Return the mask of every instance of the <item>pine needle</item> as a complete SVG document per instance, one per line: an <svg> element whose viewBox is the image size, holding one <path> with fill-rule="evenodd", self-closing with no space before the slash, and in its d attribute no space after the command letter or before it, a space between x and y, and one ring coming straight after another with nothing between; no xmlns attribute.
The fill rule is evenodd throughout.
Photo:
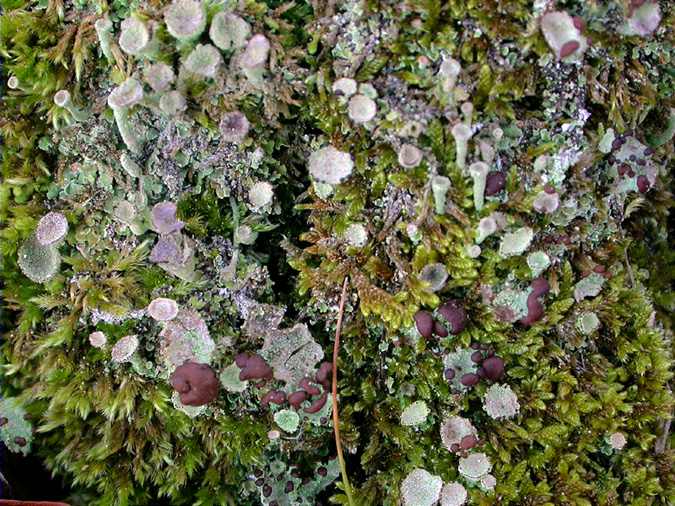
<svg viewBox="0 0 675 506"><path fill-rule="evenodd" d="M348 283L348 277L345 277L340 300L333 353L332 376L332 385L333 419L336 447L342 478L344 489L350 506L354 506L351 487L349 482L340 439L338 406L337 395L337 361L339 353L339 347L341 330Z"/></svg>

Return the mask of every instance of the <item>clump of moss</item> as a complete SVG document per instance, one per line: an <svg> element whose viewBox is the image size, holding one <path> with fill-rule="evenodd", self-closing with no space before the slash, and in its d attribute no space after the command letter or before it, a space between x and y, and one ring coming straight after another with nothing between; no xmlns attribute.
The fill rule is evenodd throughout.
<svg viewBox="0 0 675 506"><path fill-rule="evenodd" d="M20 403L38 429L30 443L51 470L75 484L74 504L281 504L287 502L359 504L510 504L566 502L578 504L667 504L673 502L672 444L672 253L669 249L672 147L672 6L652 1L601 5L573 0L546 7L542 2L412 2L402 5L353 0L326 7L314 2L207 2L200 0L39 4L15 0L2 2L0 41L4 75L1 92L0 272L3 300L3 395ZM333 441L330 350L344 281L348 286L337 366L340 430L352 493L343 493ZM12 414L12 430L29 428Z"/></svg>

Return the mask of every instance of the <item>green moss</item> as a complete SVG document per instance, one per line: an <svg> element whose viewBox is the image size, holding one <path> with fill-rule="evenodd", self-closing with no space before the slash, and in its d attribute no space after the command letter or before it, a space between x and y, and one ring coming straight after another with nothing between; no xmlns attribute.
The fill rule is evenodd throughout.
<svg viewBox="0 0 675 506"><path fill-rule="evenodd" d="M624 37L617 31L627 13L621 4L566 1L555 6L584 19L593 42L580 65L557 63L539 31L536 7L526 0L392 3L350 0L329 8L312 1L225 2L272 43L263 82L250 87L229 51L220 54L228 67L210 81L178 78L176 86L189 101L184 116L170 120L155 113L151 95L129 115L146 145L134 159L141 173L131 178L118 161L127 153L104 100L113 87L132 75L141 80L146 61L101 57L92 24L104 9L116 28L132 11L158 23L159 59L179 71L179 60L208 39L178 44L167 32L161 17L168 2L113 1L106 4L0 0L1 87L0 278L2 285L2 395L18 398L38 428L31 446L50 469L73 485L73 505L225 504L252 505L271 501L257 479L274 480L273 496L303 497L312 504L348 503L335 462L330 400L315 414L304 412L326 389L301 406L298 429L281 420L289 405L264 407L260 400L271 388L290 394L300 386L279 374L287 367L310 379L332 348L340 290L346 278L349 284L338 364L341 435L356 504L399 505L402 481L417 467L448 481L460 480L458 456L442 446L439 431L443 418L455 414L471 419L497 482L494 492L468 486L471 504L611 504L666 505L675 501L671 436L662 434L673 411L672 370L673 253L670 243L673 83L672 7L661 1L662 25L650 38ZM197 310L216 345L209 364L227 385L213 402L196 409L194 419L173 406L168 370L159 368L164 326L144 314L150 299L170 296L182 308ZM503 383L516 393L521 413L506 421L494 421L481 409L488 383L458 390L444 376L443 356L478 343L488 347L507 364ZM185 282L149 260L160 234L116 221L111 212L119 201L129 201L141 218L159 201L176 202L183 228L176 232L200 275ZM481 158L507 178L504 189L487 198L481 212L474 210L471 177L457 165L452 126L464 117L456 105L470 100L474 109L468 163ZM72 229L59 249L60 269L31 276L23 255L40 217L48 211L64 212ZM468 313L468 327L456 336L409 339L417 310L435 311L447 299L459 300ZM308 155L329 144L351 156L355 169L347 179L319 195L307 169ZM376 99L378 113L371 125L356 125L348 118L346 100L331 91L339 77L352 77ZM604 134L612 128L616 141L631 137L654 150L631 162L635 180L619 188L615 148ZM259 353L272 364L275 376L264 385L240 382L235 356L241 352ZM127 364L111 366L109 346L129 334L138 335L146 376ZM92 116L82 123L65 125L52 95L66 88L78 104L91 104ZM241 144L226 143L218 131L223 113L237 110L246 115L251 128ZM546 278L550 290L536 298L543 312L529 327L516 322L533 310L529 286L536 275ZM532 201L548 184L561 196L561 207L551 215L533 212ZM273 185L274 199L263 211L250 205L249 190L262 181ZM452 56L462 67L452 90L444 89L437 75L441 62ZM434 293L419 273L434 262L448 269L447 283ZM411 170L400 166L396 155L404 142L421 149L423 160ZM429 182L438 175L451 181L444 208L437 210ZM365 227L367 242L357 248L345 241L345 231L355 224ZM401 425L401 413L415 405L426 406L424 422ZM307 342L287 351L275 349L291 331L300 328ZM475 248L479 221L491 215L498 228ZM579 318L595 314L601 325L580 339ZM242 225L260 234L252 244L237 243L233 232ZM620 431L628 441L622 450L608 452L607 436ZM106 333L109 347L93 348L87 338L94 329ZM508 239L524 229L528 239L509 250ZM646 192L638 193L638 176L648 177ZM19 81L13 90L4 85L10 75ZM292 432L280 436L275 420ZM222 7L209 5L209 20Z"/></svg>

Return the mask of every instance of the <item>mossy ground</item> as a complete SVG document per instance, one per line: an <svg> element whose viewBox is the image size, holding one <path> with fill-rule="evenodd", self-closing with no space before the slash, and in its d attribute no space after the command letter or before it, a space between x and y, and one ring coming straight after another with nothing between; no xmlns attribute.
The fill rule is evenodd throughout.
<svg viewBox="0 0 675 506"><path fill-rule="evenodd" d="M147 229L138 235L114 219L113 206L137 189L115 163L125 149L105 100L110 90L131 75L140 76L144 61L119 52L112 62L101 55L93 22L106 12L117 26L132 13L161 24L167 1L0 1L1 96L0 273L2 285L1 395L21 398L36 429L31 450L70 485L73 505L260 504L258 473L291 475L289 465L310 476L336 455L330 421L303 420L300 434L270 441L274 413L260 406L261 389L222 393L205 415L193 418L174 407L166 378L143 376L128 365L112 366L107 351L90 346L88 334L102 330L110 342L137 333L149 344L140 353L149 363L156 359L158 324L129 316L158 296L169 296L201 313L218 345L211 366L220 372L238 353L259 351L263 336L247 333L245 304L285 306L280 333L302 322L329 357L343 279L350 280L338 367L341 434L356 505L399 505L401 483L413 468L423 468L447 482L459 480L458 457L442 445L438 428L446 416L460 414L472 420L498 483L493 492L467 485L472 505L666 505L675 502L673 433L666 430L672 414L672 324L675 254L671 239L673 141L661 142L673 121L674 6L660 1L661 25L649 38L619 34L631 2L559 1L550 7L583 18L591 44L580 63L556 62L538 27L544 3L521 0L292 2L252 0L208 4L209 17L222 8L233 9L271 40L272 50L262 90L238 75L234 62L214 81L188 82L184 91L191 106L180 121L154 116L144 108L133 118L150 132L142 155L147 208L162 200L176 200L185 235L195 242L199 280L183 280L147 260L157 235ZM544 274L550 286L543 318L529 327L501 319L490 298L503 289L527 290L533 278L525 254L502 258L498 233L482 242L480 256L469 255L479 222L496 211L504 214L509 231L526 226L536 231L530 251L544 251L554 260ZM481 139L494 145L507 185L478 212L474 207L472 179L457 166L452 125L462 119L448 93L439 92L438 65L451 56L462 65L458 86L474 106L474 149ZM505 382L517 394L521 412L510 420L492 420L482 408L485 382L460 396L444 378L443 355L476 342L491 346L506 364ZM70 225L59 273L43 284L31 282L17 264L17 252L49 209L64 212ZM649 146L657 177L646 192L617 190L615 159L597 148L609 129ZM461 334L440 339L411 339L412 316L420 309L434 310L446 299L461 299L470 323ZM355 171L327 197L320 195L306 170L309 154L328 144L352 155ZM332 92L332 83L341 76L374 86L379 115L372 124L354 125L347 113L346 101ZM224 111L241 110L252 124L246 142L234 148L219 143L218 122ZM52 103L55 92L67 88L92 114L86 122L67 125L69 115ZM349 504L339 478L320 492L306 490L306 504ZM263 213L250 208L247 191L256 180L274 185L274 203ZM197 41L177 45L161 25L162 61L177 65ZM441 262L450 276L441 291L433 292L417 276L425 265ZM564 201L558 214L535 213L532 201L550 184ZM435 213L430 176L445 175L452 181L444 214ZM402 139L416 143L425 154L418 167L404 170L396 160ZM431 413L419 427L401 426L400 413L418 399L425 401ZM575 285L593 270L606 276L599 295L575 298ZM369 243L359 248L344 243L343 233L353 222L365 225ZM575 322L583 312L595 312L602 326L589 336L580 335ZM250 225L260 236L250 247L231 240L240 224ZM628 440L622 451L608 451L606 437L621 431ZM414 221L422 237L413 241L405 226ZM539 172L532 167L543 154L552 162ZM574 162L560 169L566 150L575 153ZM417 135L401 134L415 122L423 126ZM498 127L504 134L496 143L486 134ZM18 89L4 85L10 76L18 78Z"/></svg>

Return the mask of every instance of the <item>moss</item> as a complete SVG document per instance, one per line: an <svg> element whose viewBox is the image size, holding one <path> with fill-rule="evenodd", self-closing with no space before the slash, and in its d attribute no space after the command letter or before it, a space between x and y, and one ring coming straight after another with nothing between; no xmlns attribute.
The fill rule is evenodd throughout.
<svg viewBox="0 0 675 506"><path fill-rule="evenodd" d="M554 7L584 20L591 43L578 62L558 62L539 29L540 1L387 2L349 0L329 8L316 2L252 1L209 6L198 39L176 41L163 22L168 1L113 1L99 8L87 3L0 0L0 54L3 58L1 95L0 272L3 299L2 394L20 401L38 428L30 448L76 489L73 505L215 504L266 504L270 478L273 497L301 497L313 504L349 503L337 478L329 401L316 414L298 410L299 429L282 437L274 420L295 412L288 404L263 406L262 396L274 389L290 395L302 382L324 393L316 372L330 352L342 283L349 281L338 366L342 443L357 504L399 505L406 480L416 468L438 478L433 485L457 481L467 486L470 504L669 504L675 500L671 437L663 431L672 415L672 250L670 243L673 83L672 7L661 1L661 26L648 37L622 35L620 28L628 14L621 3L560 2ZM191 417L177 407L161 361L162 325L145 314L149 301L166 296L200 317L215 342L209 365L229 388ZM105 103L111 90L129 77L142 81L150 61L171 67L187 108L176 118L159 114L159 97L149 89L128 117L142 139L132 175L118 162L129 155ZM241 72L238 49L217 50L218 71L199 81L179 72L180 62L209 41L208 24L219 11L232 10L270 43L263 72ZM507 370L500 383L520 411L508 420L492 420L481 403L496 386L485 379L467 390L446 379L443 358L456 351L479 374L472 346L503 359ZM40 218L50 211L66 215L70 230L59 244L60 268L29 283L19 249L30 242ZM184 245L176 264L193 264L196 275L179 277L149 261L160 235L145 227L150 208L160 202L176 202L183 229L163 234ZM458 335L409 338L415 312L432 312L448 299L462 300L469 325ZM503 189L480 200L452 133L458 122L471 124L465 163L483 162L506 177ZM121 21L134 14L152 27L161 52L133 56L117 48ZM348 155L354 166L327 187L313 183L309 160L328 145ZM475 427L480 446L465 456L443 447L439 427L450 416L463 416ZM375 103L376 117L356 126L349 117L348 101L333 90L338 78L356 79L358 92ZM276 374L265 384L238 381L237 355L260 352ZM484 452L497 485L469 486L464 460ZM109 347L126 335L139 335L138 364L111 364ZM52 96L64 88L92 114L70 124ZM246 134L229 143L217 126L236 110L247 117ZM103 9L114 25L110 60L102 54L94 26ZM538 197L556 192L561 202L549 214L532 211ZM138 216L132 230L112 212L124 200ZM461 69L452 84L438 75L441 63L453 58ZM275 198L251 206L250 189L272 186ZM418 149L414 166L402 167L398 155L406 144ZM411 406L426 406L424 421L401 425ZM534 275L545 277L549 292L529 300ZM608 451L607 436L620 432L627 441L622 451ZM429 266L442 266L444 282L429 288ZM104 331L109 344L94 349L87 336ZM443 201L434 198L433 181L449 182ZM602 323L588 332L577 322L589 314ZM535 311L543 312L528 328L515 317ZM291 351L274 347L298 334L302 339ZM477 239L477 230L492 220L495 229ZM620 179L624 162L636 175ZM236 230L259 235L244 242Z"/></svg>

